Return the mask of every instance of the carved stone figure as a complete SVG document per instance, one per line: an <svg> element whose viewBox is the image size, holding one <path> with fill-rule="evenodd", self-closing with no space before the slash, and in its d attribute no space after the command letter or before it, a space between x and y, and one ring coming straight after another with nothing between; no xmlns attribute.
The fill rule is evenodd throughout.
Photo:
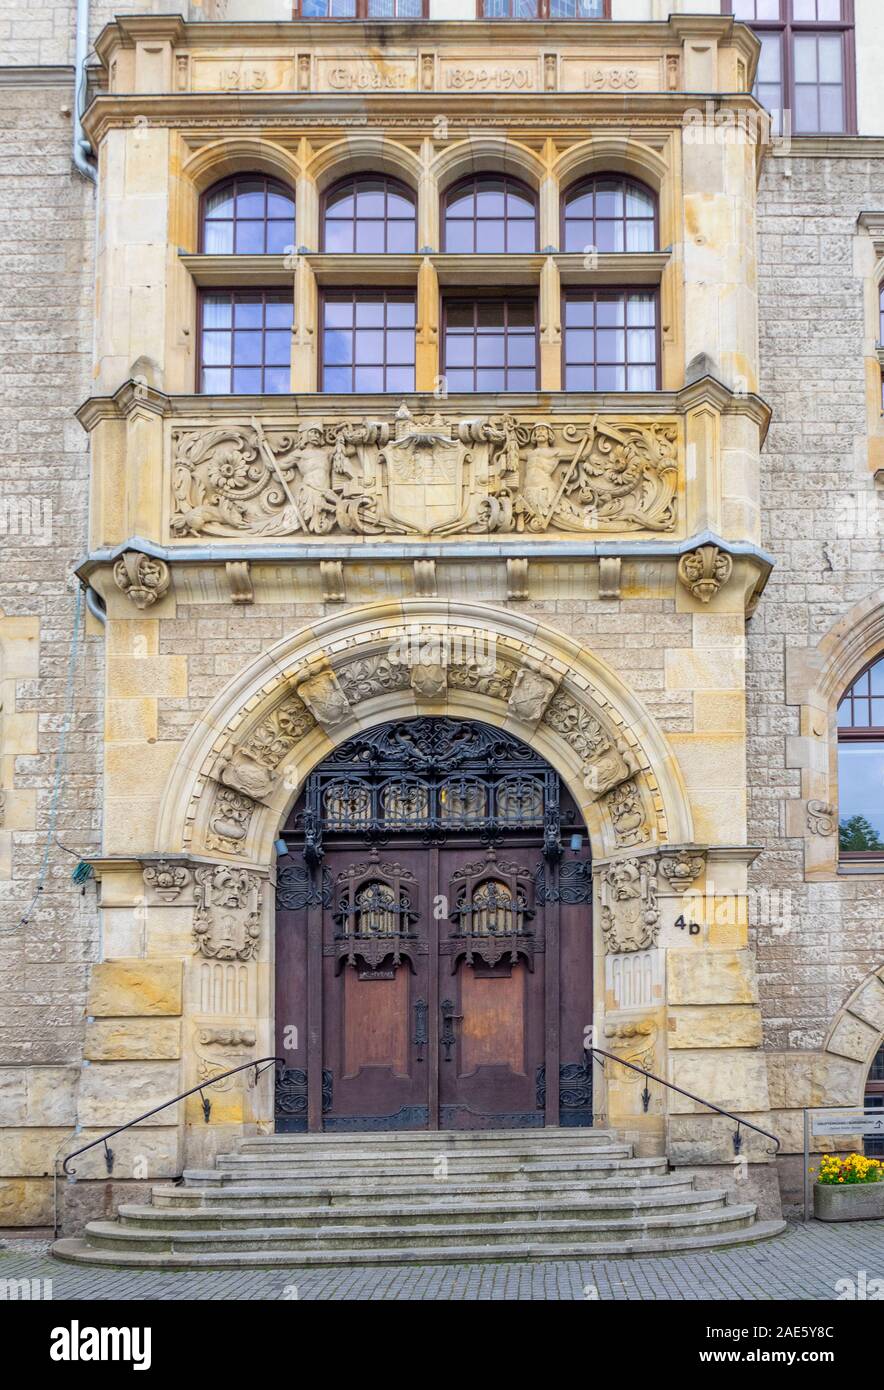
<svg viewBox="0 0 884 1390"><path fill-rule="evenodd" d="M165 561L138 551L126 551L115 563L113 572L116 585L138 609L143 610L152 606L168 592L171 584L171 576L169 568Z"/></svg>
<svg viewBox="0 0 884 1390"><path fill-rule="evenodd" d="M241 747L233 751L229 757L223 760L219 767L219 777L223 784L256 800L263 800L272 794L277 782L277 777L245 748Z"/></svg>
<svg viewBox="0 0 884 1390"><path fill-rule="evenodd" d="M689 590L692 595L703 603L708 604L730 578L733 571L733 561L730 555L713 545L704 545L681 556L678 565L678 576L682 584Z"/></svg>
<svg viewBox="0 0 884 1390"><path fill-rule="evenodd" d="M258 954L260 939L261 884L258 876L245 870L223 865L199 867L194 873L196 906L193 931L196 952L205 957L222 960L254 960Z"/></svg>
<svg viewBox="0 0 884 1390"><path fill-rule="evenodd" d="M350 717L351 707L346 695L342 689L334 672L330 671L321 671L313 675L308 676L297 685L297 694L320 724L327 728L336 726Z"/></svg>
<svg viewBox="0 0 884 1390"><path fill-rule="evenodd" d="M625 859L611 863L602 872L600 881L601 915L602 930L607 950L612 953L637 951L656 945L659 926L659 913L657 909L657 861L654 857Z"/></svg>

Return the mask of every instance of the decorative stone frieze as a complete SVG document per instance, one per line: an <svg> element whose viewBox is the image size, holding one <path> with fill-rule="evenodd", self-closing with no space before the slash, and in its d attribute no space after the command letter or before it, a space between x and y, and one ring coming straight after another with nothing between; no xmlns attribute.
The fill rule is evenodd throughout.
<svg viewBox="0 0 884 1390"><path fill-rule="evenodd" d="M171 584L171 575L168 565L162 560L138 551L125 551L114 564L113 574L116 587L129 598L136 608L143 610L153 606L168 592Z"/></svg>
<svg viewBox="0 0 884 1390"><path fill-rule="evenodd" d="M566 690L558 690L553 696L543 715L543 722L561 736L583 763L583 785L593 797L601 797L633 775L637 769L634 757L628 749L618 747L602 724L589 708L579 702Z"/></svg>
<svg viewBox="0 0 884 1390"><path fill-rule="evenodd" d="M256 959L260 944L261 881L256 874L231 866L201 866L194 871L196 908L193 931L196 953L211 959L247 961Z"/></svg>
<svg viewBox="0 0 884 1390"><path fill-rule="evenodd" d="M659 927L659 914L657 906L657 860L652 856L638 858L629 858L609 863L602 871L600 878L601 924L606 948L611 953L639 951L656 945Z"/></svg>
<svg viewBox="0 0 884 1390"><path fill-rule="evenodd" d="M679 579L691 595L707 605L711 600L728 581L733 573L733 561L731 555L712 544L700 546L695 550L688 552L680 557L677 570Z"/></svg>
<svg viewBox="0 0 884 1390"><path fill-rule="evenodd" d="M276 538L297 535L406 535L443 537L471 533L507 533L672 531L676 525L679 433L676 421L589 420L564 422L531 418L454 419L438 415L414 417L403 403L393 420L323 420L290 429L239 424L175 429L172 435L173 536ZM431 596L429 572L415 572L419 595Z"/></svg>

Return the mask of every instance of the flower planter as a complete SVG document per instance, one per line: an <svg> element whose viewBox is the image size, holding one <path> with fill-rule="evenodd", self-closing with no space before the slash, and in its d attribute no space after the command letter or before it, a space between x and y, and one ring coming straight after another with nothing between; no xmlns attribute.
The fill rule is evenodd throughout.
<svg viewBox="0 0 884 1390"><path fill-rule="evenodd" d="M884 1180L879 1182L843 1184L814 1184L814 1216L819 1221L884 1220Z"/></svg>

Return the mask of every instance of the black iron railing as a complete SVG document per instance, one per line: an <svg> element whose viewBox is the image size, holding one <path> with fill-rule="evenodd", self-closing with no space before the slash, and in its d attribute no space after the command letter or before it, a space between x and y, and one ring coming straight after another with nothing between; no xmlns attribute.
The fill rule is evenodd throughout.
<svg viewBox="0 0 884 1390"><path fill-rule="evenodd" d="M742 1129L749 1129L762 1135L773 1142L776 1147L770 1152L773 1156L780 1150L781 1141L777 1136L755 1124L751 1123L703 1098L699 1097L688 1091L638 1066L602 1049L595 1047L590 1047L583 1050L599 1058L607 1058L645 1077L645 1084L642 1094L643 1111L647 1113L651 1097L647 1082L651 1081L667 1088L733 1121L737 1126L731 1137L735 1154L740 1154L742 1147Z"/></svg>
<svg viewBox="0 0 884 1390"><path fill-rule="evenodd" d="M277 1057L264 1057L240 1065L217 1075L155 1107L76 1150L64 1159L61 1169L68 1178L76 1178L76 1170L69 1167L73 1159L100 1145L104 1145L106 1169L109 1175L113 1173L114 1153L108 1143L110 1139L182 1100L194 1094L200 1093L205 1123L209 1124L211 1113L211 1101L204 1092L228 1077L253 1068L255 1072L254 1085L262 1072L273 1065L285 1066L285 1060Z"/></svg>

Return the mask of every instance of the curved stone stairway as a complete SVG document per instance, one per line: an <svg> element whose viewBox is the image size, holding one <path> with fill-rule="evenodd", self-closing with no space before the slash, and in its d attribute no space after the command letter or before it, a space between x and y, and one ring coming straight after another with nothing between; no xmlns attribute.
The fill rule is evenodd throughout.
<svg viewBox="0 0 884 1390"><path fill-rule="evenodd" d="M151 1204L122 1204L116 1221L91 1221L82 1239L62 1239L53 1246L55 1256L77 1262L135 1267L170 1268L435 1263L626 1256L725 1247L762 1240L785 1229L782 1221L758 1222L754 1204L731 1202L724 1190L696 1190L692 1179L669 1171L666 1158L634 1158L631 1147L606 1130L548 1130L274 1136L242 1140L235 1153L219 1156L213 1170L186 1170L181 1184L154 1186Z"/></svg>

